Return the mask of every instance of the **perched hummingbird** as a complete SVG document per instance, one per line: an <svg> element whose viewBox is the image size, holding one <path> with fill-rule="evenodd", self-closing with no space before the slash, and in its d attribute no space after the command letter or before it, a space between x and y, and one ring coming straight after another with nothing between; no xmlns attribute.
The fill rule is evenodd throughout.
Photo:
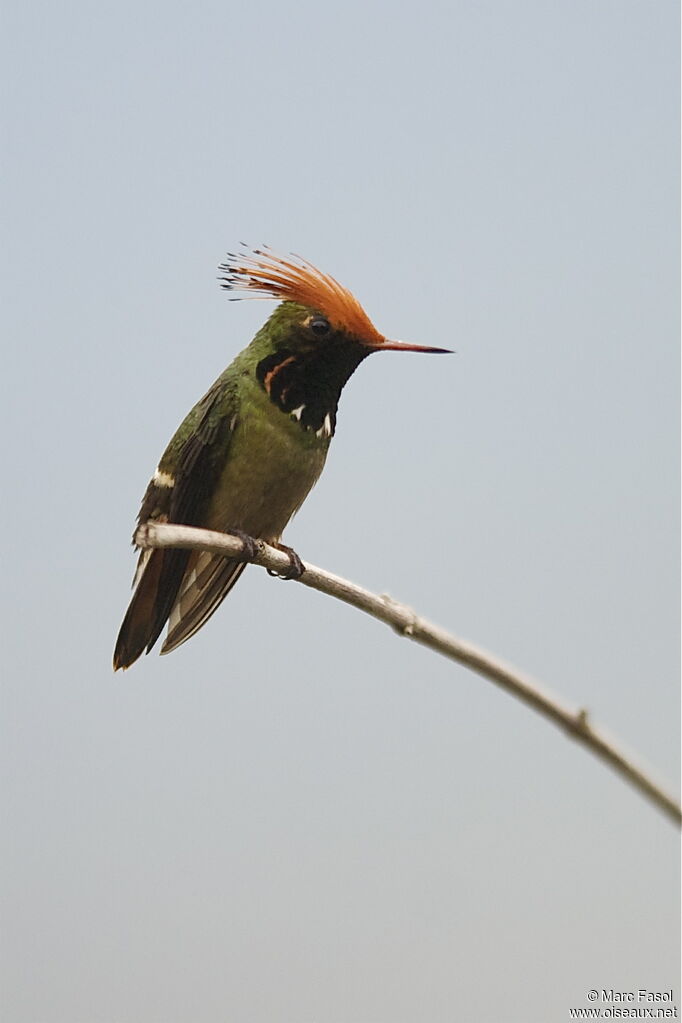
<svg viewBox="0 0 682 1023"><path fill-rule="evenodd" d="M378 332L355 297L335 280L299 257L280 258L266 248L243 254L231 254L220 267L222 287L254 297L282 300L265 324L185 418L165 451L143 497L138 526L150 520L191 525L261 539L289 552L293 569L301 571L300 558L279 542L284 528L301 505L321 473L335 428L337 407L343 387L363 359L373 352L393 350L438 353L448 350L387 340ZM168 632L160 653L171 652L201 628L217 608L246 567L245 563L209 553L172 549L142 550L134 581L134 592L119 633L113 660L114 669L129 667L155 644L167 620Z"/></svg>

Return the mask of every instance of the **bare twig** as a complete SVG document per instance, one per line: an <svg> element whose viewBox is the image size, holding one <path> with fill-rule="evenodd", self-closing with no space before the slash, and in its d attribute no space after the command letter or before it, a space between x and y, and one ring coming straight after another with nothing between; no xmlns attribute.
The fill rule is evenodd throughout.
<svg viewBox="0 0 682 1023"><path fill-rule="evenodd" d="M682 812L676 800L656 783L590 721L586 710L571 708L511 667L479 648L456 638L445 631L421 618L409 608L385 595L379 596L351 582L306 563L299 582L354 606L393 627L398 633L464 665L497 684L544 716L607 763L678 824L682 823ZM149 522L138 530L136 541L140 547L180 548L207 551L254 563L280 574L285 574L290 567L289 555L258 540L255 558L245 556L242 540L231 535L192 527Z"/></svg>

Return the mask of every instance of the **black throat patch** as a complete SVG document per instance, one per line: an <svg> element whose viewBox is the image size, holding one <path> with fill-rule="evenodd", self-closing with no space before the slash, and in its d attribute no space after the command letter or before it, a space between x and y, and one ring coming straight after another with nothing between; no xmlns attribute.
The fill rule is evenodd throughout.
<svg viewBox="0 0 682 1023"><path fill-rule="evenodd" d="M303 429L312 429L321 436L333 437L335 429L337 408L341 390L358 365L369 353L359 344L340 343L324 345L304 352L281 349L268 355L256 367L256 377L270 398L280 410L298 421Z"/></svg>

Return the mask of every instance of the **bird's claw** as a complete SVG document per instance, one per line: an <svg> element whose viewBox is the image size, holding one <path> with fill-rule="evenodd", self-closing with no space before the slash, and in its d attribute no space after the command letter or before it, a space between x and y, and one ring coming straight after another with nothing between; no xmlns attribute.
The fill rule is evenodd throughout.
<svg viewBox="0 0 682 1023"><path fill-rule="evenodd" d="M288 555L290 563L289 569L285 573L280 573L270 569L266 569L269 575L285 580L297 579L301 577L304 572L304 566L298 554L292 548L280 543L274 543L271 545Z"/></svg>
<svg viewBox="0 0 682 1023"><path fill-rule="evenodd" d="M241 540L243 548L243 553L246 559L252 561L256 556L258 552L258 548L256 540L247 533L241 530L232 528L234 529L230 529L230 534Z"/></svg>

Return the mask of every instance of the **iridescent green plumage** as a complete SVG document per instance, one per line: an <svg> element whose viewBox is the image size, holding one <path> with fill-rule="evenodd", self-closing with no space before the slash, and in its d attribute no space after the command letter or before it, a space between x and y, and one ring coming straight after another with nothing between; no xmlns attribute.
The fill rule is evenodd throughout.
<svg viewBox="0 0 682 1023"><path fill-rule="evenodd" d="M352 295L334 281L302 261L290 262L257 251L254 257L237 257L245 263L227 263L227 285L285 299L246 349L242 351L187 416L171 440L146 491L138 521L168 521L228 532L234 531L275 543L321 473L335 426L339 396L350 375L371 351L398 348L420 351L444 351L386 341L376 330ZM170 652L195 633L211 616L244 570L246 564L207 553L158 549L141 553L135 584L135 590L119 634L114 655L114 668L127 668L145 651L152 649L167 620L170 626L161 653Z"/></svg>

